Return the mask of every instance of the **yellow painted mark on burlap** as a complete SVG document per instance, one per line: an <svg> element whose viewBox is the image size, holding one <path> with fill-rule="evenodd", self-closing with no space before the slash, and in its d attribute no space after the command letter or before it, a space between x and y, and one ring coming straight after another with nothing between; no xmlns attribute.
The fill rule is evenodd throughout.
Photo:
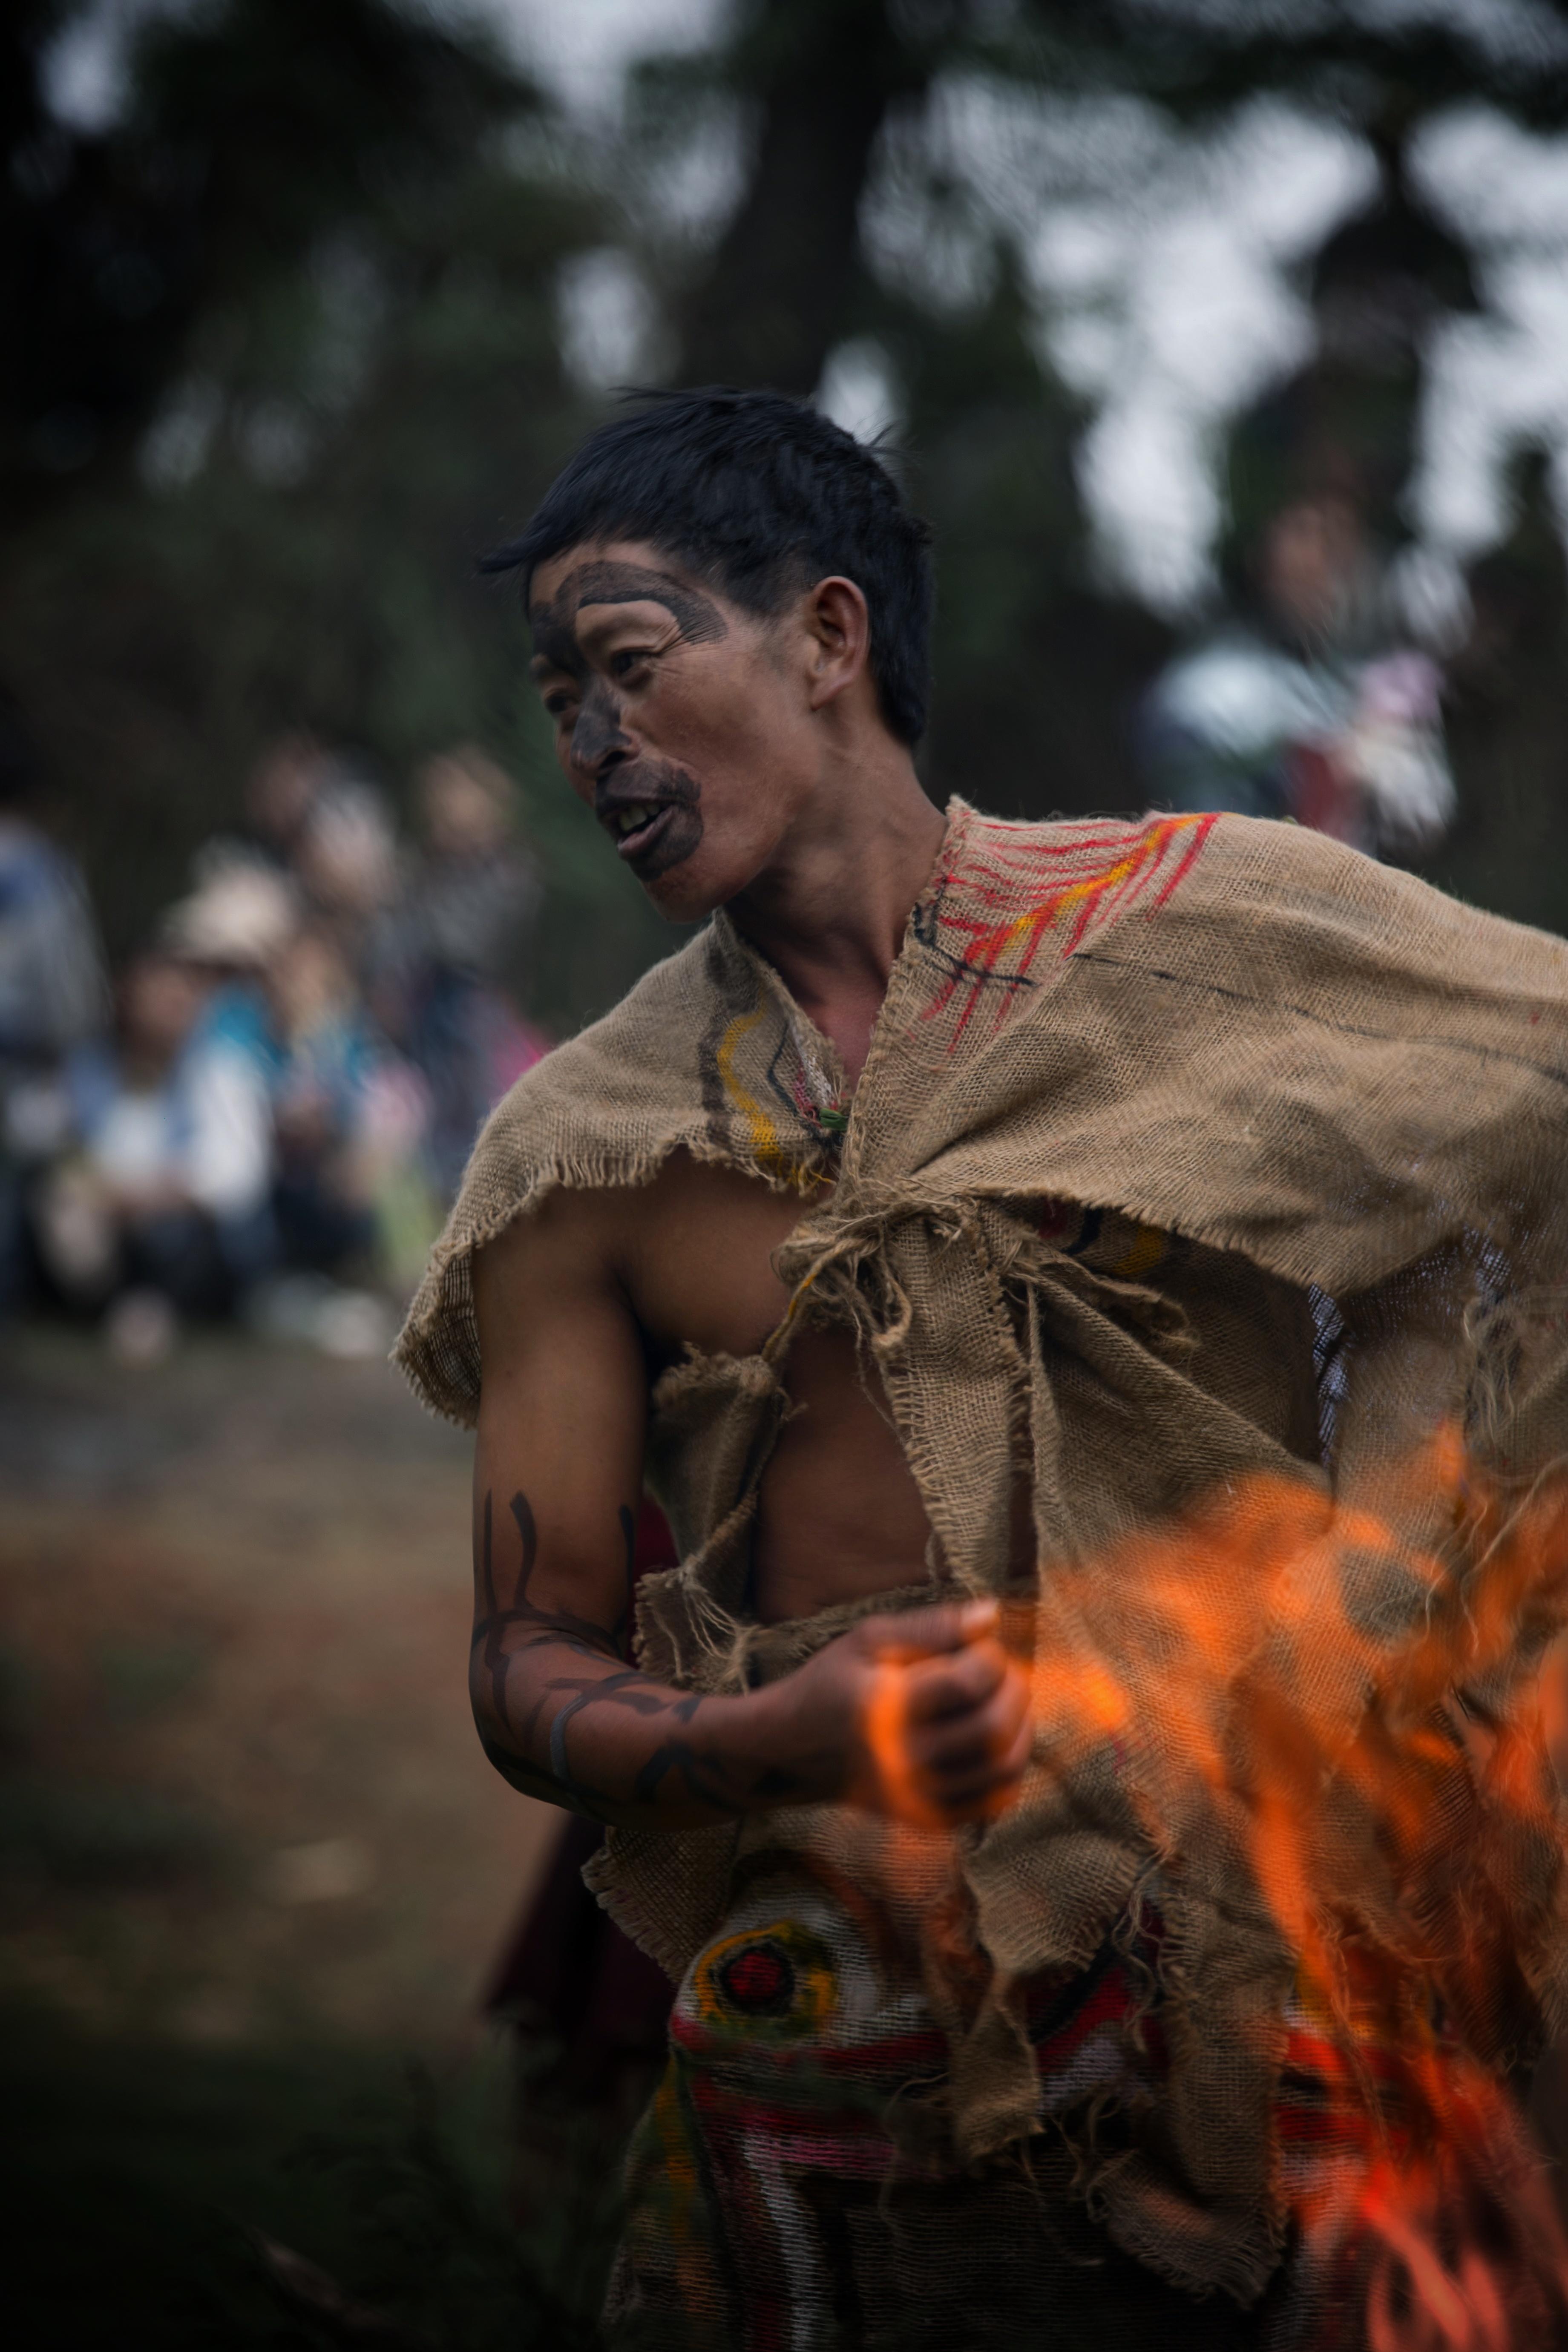
<svg viewBox="0 0 1568 2352"><path fill-rule="evenodd" d="M1149 865L1157 862L1175 832L1191 820L1182 820L1158 828L1127 854L1099 872L1052 892L1047 905L1030 907L1005 927L999 947L1004 948L1031 931L1055 923L1061 914L1082 903L1096 901Z"/></svg>
<svg viewBox="0 0 1568 2352"><path fill-rule="evenodd" d="M789 1164L775 1127L766 1109L743 1087L734 1071L734 1055L742 1040L763 1021L768 1006L765 993L761 993L754 1010L737 1016L728 1026L716 1052L717 1066L727 1095L746 1120L751 1151L760 1165L774 1172L783 1172Z"/></svg>
<svg viewBox="0 0 1568 2352"><path fill-rule="evenodd" d="M678 2293L688 2314L698 2315L719 2308L722 2294L711 2245L712 2220L708 2211L698 2153L692 2143L692 2126L680 2094L680 2061L672 2055L668 2062L649 2116L662 2162L662 2198L656 2193L650 2201L654 2210L645 2217L632 2211L633 2224L640 2218L661 2223L666 2245L674 2258Z"/></svg>
<svg viewBox="0 0 1568 2352"><path fill-rule="evenodd" d="M998 948L1004 948L1033 930L1053 923L1064 911L1084 901L1095 899L1134 874L1159 851L1149 845L1140 845L1139 848L1096 875L1053 891L1047 905L1029 908L1005 927Z"/></svg>
<svg viewBox="0 0 1568 2352"><path fill-rule="evenodd" d="M1050 889L1046 898L1025 908L1019 915L980 936L975 942L989 964L1017 941L1055 925L1060 916L1076 908L1083 908L1085 926L1095 903L1147 867L1158 866L1167 849L1184 832L1212 826L1213 817L1184 815L1165 819L1144 835L1131 850L1106 867L1079 880ZM1193 853L1189 852L1172 881L1179 880Z"/></svg>
<svg viewBox="0 0 1568 2352"><path fill-rule="evenodd" d="M1137 1280L1153 1269L1164 1256L1168 1238L1161 1229L1142 1224L1138 1228L1135 1237L1126 1251L1108 1270L1116 1278Z"/></svg>
<svg viewBox="0 0 1568 2352"><path fill-rule="evenodd" d="M751 2042L801 2039L822 2032L838 2006L837 1977L831 1952L819 1936L797 1920L784 1917L758 1927L736 1932L711 1944L700 1958L689 1979L690 1993L703 2024L711 2031L741 2031ZM742 1994L737 1997L728 1972L732 1963L783 1955L788 1969L787 1995L780 2010L749 2008Z"/></svg>

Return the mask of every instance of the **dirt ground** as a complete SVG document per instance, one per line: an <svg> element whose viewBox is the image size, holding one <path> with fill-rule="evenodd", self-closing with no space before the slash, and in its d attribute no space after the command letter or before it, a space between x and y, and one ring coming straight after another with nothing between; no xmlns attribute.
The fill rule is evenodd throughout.
<svg viewBox="0 0 1568 2352"><path fill-rule="evenodd" d="M510 2037L481 2024L482 1990L558 1831L560 1816L510 1791L481 1758L467 1703L468 1441L422 1415L387 1365L339 1361L230 1333L195 1338L153 1371L117 1367L91 1335L39 1326L0 1340L0 2203L5 2221L6 2339L31 2352L145 2341L166 2352L448 2344L468 2352L598 2352L597 2310L614 2235L618 2153L592 2116L555 2116L542 2147Z"/></svg>
<svg viewBox="0 0 1568 2352"><path fill-rule="evenodd" d="M468 1441L422 1414L385 1364L340 1361L232 1334L195 1339L155 1371L117 1368L90 1336L40 1326L0 1345L0 2210L6 2218L6 2338L31 2352L126 2341L175 2352L374 2344L494 2352L608 2352L596 2315L615 2232L620 2137L586 2114L563 2118L518 2089L515 2054L480 2032L481 1991L555 1836L560 1817L510 1792L481 1758L467 1706ZM1568 2147L1568 2047L1542 2070L1534 2115L1558 2170Z"/></svg>
<svg viewBox="0 0 1568 2352"><path fill-rule="evenodd" d="M90 1336L41 1327L10 1338L0 1356L0 1999L34 2002L90 2032L239 2051L327 2037L432 2051L470 2036L484 1981L553 1836L559 1817L509 1790L481 1758L467 1706L468 1441L422 1414L386 1364L338 1361L231 1334L198 1338L151 1371L118 1368Z"/></svg>

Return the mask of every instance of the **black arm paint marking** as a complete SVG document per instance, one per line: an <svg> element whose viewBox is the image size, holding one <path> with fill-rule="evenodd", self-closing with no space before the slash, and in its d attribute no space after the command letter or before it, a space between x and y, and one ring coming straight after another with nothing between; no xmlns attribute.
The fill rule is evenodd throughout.
<svg viewBox="0 0 1568 2352"><path fill-rule="evenodd" d="M637 1669L551 1676L539 1685L525 1725L514 1724L508 1706L510 1669L520 1655L546 1649L574 1653L594 1667L616 1664L632 1604L637 1526L633 1511L622 1505L617 1514L626 1555L626 1604L613 1633L589 1620L541 1608L528 1598L539 1551L538 1525L525 1494L514 1494L510 1507L520 1535L520 1563L510 1607L500 1607L494 1563L492 1494L487 1490L482 1516L481 1586L485 1612L474 1629L475 1646L482 1643L495 1724L517 1743L517 1752L502 1748L481 1729L487 1755L521 1785L531 1785L598 1818L613 1817L625 1802L574 1775L567 1748L568 1726L595 1706L620 1707L643 1717L668 1716L681 1727L691 1726L704 1703L700 1693L669 1696ZM723 1815L745 1810L731 1761L717 1751L702 1751L679 1731L658 1747L637 1770L632 1790L636 1802L650 1805L671 1773L692 1798ZM550 1725L547 1764L531 1760L540 1719L551 1698L565 1698ZM803 1786L792 1774L773 1769L762 1774L757 1789L784 1799ZM509 1651L504 1635L513 1626L528 1628L527 1637Z"/></svg>
<svg viewBox="0 0 1568 2352"><path fill-rule="evenodd" d="M538 1554L537 1524L525 1494L514 1494L510 1507L520 1533L521 1559L510 1608L500 1610L491 1566L491 1496L487 1490L484 1507L483 1563L486 1613L474 1627L473 1643L486 1642L486 1664L494 1669L500 1652L500 1633L512 1624L527 1624L603 1655L616 1645L615 1631L569 1612L542 1609L527 1597ZM496 1689L498 1709L504 1696L504 1663L501 1682Z"/></svg>
<svg viewBox="0 0 1568 2352"><path fill-rule="evenodd" d="M566 1728L573 1717L602 1698L630 1706L635 1713L660 1713L664 1703L647 1698L632 1688L646 1679L635 1669L626 1669L621 1674L589 1682L560 1680L550 1683L551 1691L571 1691L574 1694L552 1719L549 1742L550 1770L563 1787L574 1792L593 1793L576 1780L571 1769L566 1748Z"/></svg>
<svg viewBox="0 0 1568 2352"><path fill-rule="evenodd" d="M510 1507L519 1530L521 1548L520 1570L514 1594L514 1607L526 1607L528 1591L537 1559L538 1540L536 1520L526 1496L521 1490L512 1496Z"/></svg>

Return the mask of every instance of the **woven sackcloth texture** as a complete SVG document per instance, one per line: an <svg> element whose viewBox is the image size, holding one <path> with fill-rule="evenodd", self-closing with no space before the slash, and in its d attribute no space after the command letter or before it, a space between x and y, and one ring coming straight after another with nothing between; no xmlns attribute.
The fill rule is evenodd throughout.
<svg viewBox="0 0 1568 2352"><path fill-rule="evenodd" d="M1033 1495L1037 1655L1121 1655L1138 1705L1114 1740L1045 1723L1020 1804L963 1852L963 1875L994 1994L950 2031L950 2129L963 2161L982 2164L1037 2127L1039 2080L1007 1986L1089 1962L1157 1878L1168 2071L1145 2143L1083 2170L1117 2242L1172 2280L1255 2297L1276 2264L1284 2225L1274 2112L1296 1954L1258 1887L1240 1814L1183 1748L1187 1721L1145 1676L1159 1643L1140 1619L1150 1538L1259 1481L1328 1514L1353 1502L1430 1552L1452 1535L1409 1464L1438 1429L1456 1427L1491 1478L1524 1492L1568 1449L1568 950L1297 828L1224 815L1020 826L952 804L937 868L911 919L844 1133L835 1056L722 913L604 1019L527 1074L489 1118L399 1343L400 1361L436 1410L471 1422L481 1378L470 1285L473 1252L553 1188L637 1185L678 1148L801 1193L802 1220L777 1258L793 1306L761 1356L683 1363L655 1389L647 1457L682 1555L639 1594L639 1658L652 1672L696 1688L733 1688L788 1669L847 1618L762 1628L746 1611L749 1516L786 1402L789 1339L812 1318L851 1326L881 1381L933 1528L923 1592L1008 1586L1019 1482ZM687 1834L612 1832L594 1881L621 1922L679 1978L722 1926L736 1858L759 1837L757 1823ZM1517 1951L1520 2015L1493 2022L1500 2053L1560 2010L1564 1958L1557 1842L1498 1833L1488 1875ZM1420 1603L1394 1553L1323 1543L1317 1571L1371 1634L1397 1638ZM1198 1598L1237 1623L1259 1607L1237 1544L1190 1557ZM1353 1721L1360 1697L1353 1660L1309 1642L1295 1663L1318 1708ZM1527 1704L1543 1630L1534 1622L1486 1691L1491 1718ZM828 1862L842 1833L826 1808L813 1831ZM1488 1834L1480 1799L1458 1805L1468 1836ZM1353 1801L1324 1817L1354 1850Z"/></svg>

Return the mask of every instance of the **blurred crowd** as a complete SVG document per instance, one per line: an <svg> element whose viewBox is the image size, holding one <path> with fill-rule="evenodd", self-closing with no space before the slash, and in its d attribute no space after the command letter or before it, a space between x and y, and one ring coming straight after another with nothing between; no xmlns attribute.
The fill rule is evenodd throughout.
<svg viewBox="0 0 1568 2352"><path fill-rule="evenodd" d="M19 723L0 714L0 1315L41 1305L101 1321L111 1348L130 1361L165 1354L184 1320L234 1316L342 1354L379 1352L390 1338L396 1297L413 1283L487 1109L547 1045L516 1008L541 893L537 870L521 837L511 780L480 750L465 744L428 761L416 779L419 843L401 842L385 794L353 763L302 733L272 743L247 783L242 827L205 843L194 860L190 886L110 983L82 875L33 814L33 760Z"/></svg>
<svg viewBox="0 0 1568 2352"><path fill-rule="evenodd" d="M0 709L0 1316L37 1303L101 1320L117 1353L148 1360L167 1350L182 1319L231 1316L345 1353L378 1351L390 1337L396 1298L413 1284L487 1110L548 1045L517 1009L541 895L509 778L481 750L463 744L427 762L416 778L417 845L400 840L386 795L357 765L302 732L273 742L247 779L241 826L198 849L187 894L170 907L110 986L80 871L28 811L32 765L21 727ZM1145 793L1153 807L1232 811L1308 824L1378 856L1420 859L1441 842L1456 806L1441 719L1442 672L1404 625L1359 499L1330 478L1277 502L1245 547L1226 605L1158 675L1134 713Z"/></svg>

